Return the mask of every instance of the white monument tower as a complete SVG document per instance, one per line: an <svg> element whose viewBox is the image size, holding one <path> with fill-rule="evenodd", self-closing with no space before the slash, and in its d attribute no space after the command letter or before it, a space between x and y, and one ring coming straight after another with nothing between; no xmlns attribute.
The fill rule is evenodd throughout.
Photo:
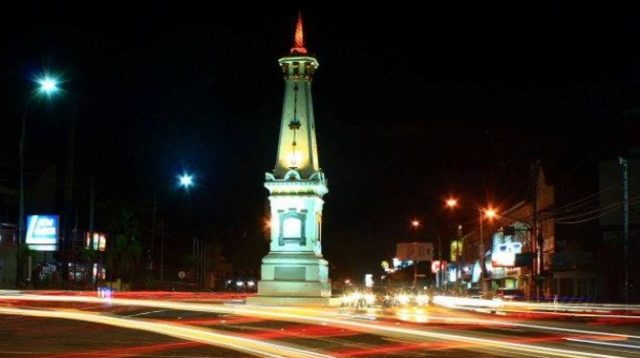
<svg viewBox="0 0 640 358"><path fill-rule="evenodd" d="M332 292L328 276L328 262L322 258L321 241L321 233L323 197L328 191L325 177L319 165L311 91L312 76L318 67L317 59L309 55L304 45L302 19L299 14L296 28L294 45L289 54L278 61L283 72L285 83L285 90L277 156L274 171L265 175L265 186L268 190L271 210L271 235L270 252L263 258L257 296L249 299L247 303L289 305L307 305L328 304Z"/></svg>

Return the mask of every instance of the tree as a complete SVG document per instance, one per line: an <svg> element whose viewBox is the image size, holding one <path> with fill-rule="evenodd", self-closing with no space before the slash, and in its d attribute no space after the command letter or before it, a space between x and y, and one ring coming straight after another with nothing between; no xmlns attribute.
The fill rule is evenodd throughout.
<svg viewBox="0 0 640 358"><path fill-rule="evenodd" d="M85 265L85 289L88 289L90 284L92 284L91 280L93 276L93 265L97 258L97 252L91 248L82 248L80 252L80 256Z"/></svg>
<svg viewBox="0 0 640 358"><path fill-rule="evenodd" d="M135 269L141 261L143 250L141 243L136 239L138 232L138 224L134 212L131 208L125 207L114 212L110 217L109 225L113 243L107 251L107 264L110 269L112 278L120 278L124 281L132 282L138 272L144 271Z"/></svg>

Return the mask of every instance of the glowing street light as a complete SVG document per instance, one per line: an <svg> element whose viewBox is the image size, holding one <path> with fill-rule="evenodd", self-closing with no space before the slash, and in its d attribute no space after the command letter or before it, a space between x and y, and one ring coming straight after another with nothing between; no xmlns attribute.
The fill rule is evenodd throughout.
<svg viewBox="0 0 640 358"><path fill-rule="evenodd" d="M25 168L25 150L26 124L28 110L30 103L38 96L31 96L25 103L22 115L21 132L19 144L20 176L20 190L19 207L18 230L18 245L24 244L24 228L25 194L24 190ZM37 93L41 94L50 95L54 94L59 91L58 82L57 80L46 75L42 78L35 81L38 83ZM22 276L19 269L17 272L17 278L18 282L22 280Z"/></svg>
<svg viewBox="0 0 640 358"><path fill-rule="evenodd" d="M48 95L54 94L55 93L59 90L58 83L57 79L49 77L50 76L46 76L36 81L39 83L39 92Z"/></svg>
<svg viewBox="0 0 640 358"><path fill-rule="evenodd" d="M418 228L420 225L420 221L416 219L415 219L411 221L411 226L415 228Z"/></svg>
<svg viewBox="0 0 640 358"><path fill-rule="evenodd" d="M194 185L193 176L193 175L185 173L178 177L180 186L185 188L186 189Z"/></svg>
<svg viewBox="0 0 640 358"><path fill-rule="evenodd" d="M498 216L497 210L489 206L490 207L484 208L478 208L479 214L479 236L478 255L482 272L481 276L480 291L482 295L487 291L486 270L484 263L485 256L484 243L484 231L483 224L485 220L492 221ZM450 209L458 208L458 198L450 197L445 200L446 207ZM461 230L461 227L458 228Z"/></svg>
<svg viewBox="0 0 640 358"><path fill-rule="evenodd" d="M487 219L491 220L495 218L497 215L497 213L495 209L489 208L485 210L484 211L485 215Z"/></svg>

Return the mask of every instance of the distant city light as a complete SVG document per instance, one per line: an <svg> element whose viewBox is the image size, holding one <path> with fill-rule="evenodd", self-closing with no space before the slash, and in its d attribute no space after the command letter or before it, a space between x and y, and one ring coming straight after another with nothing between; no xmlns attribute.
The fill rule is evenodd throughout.
<svg viewBox="0 0 640 358"><path fill-rule="evenodd" d="M415 219L411 221L411 225L415 228L419 227L420 226L420 222L417 220Z"/></svg>
<svg viewBox="0 0 640 358"><path fill-rule="evenodd" d="M458 200L454 198L450 198L446 200L446 206L450 208L453 208L457 207L458 201Z"/></svg>

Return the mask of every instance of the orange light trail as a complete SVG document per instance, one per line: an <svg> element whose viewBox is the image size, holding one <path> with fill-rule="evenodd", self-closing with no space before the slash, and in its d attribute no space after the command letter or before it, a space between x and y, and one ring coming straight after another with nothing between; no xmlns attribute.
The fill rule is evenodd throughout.
<svg viewBox="0 0 640 358"><path fill-rule="evenodd" d="M3 296L3 300L28 300L51 301L90 302L95 303L100 302L118 305L134 306L217 313L257 317L285 321L328 325L350 329L383 336L402 336L414 339L418 338L435 339L448 341L473 343L477 346L488 347L499 347L499 349L531 354L570 357L593 357L604 358L615 357L610 355L592 353L578 350L554 348L522 343L506 342L498 339L480 338L467 335L450 333L441 333L423 330L418 327L405 327L355 321L341 318L339 314L326 311L307 308L294 308L253 306L216 305L193 303L146 300L122 299L117 298L104 300L92 297L30 296ZM543 329L552 331L632 338L640 338L635 336L603 332L581 330L504 322L499 320L484 320L485 324L501 326L523 327Z"/></svg>
<svg viewBox="0 0 640 358"><path fill-rule="evenodd" d="M120 318L93 313L69 311L53 311L0 307L0 314L65 319L82 321L150 332L220 347L263 357L324 358L331 356L282 344L277 344L248 338L236 335L225 334L197 328L128 318Z"/></svg>

